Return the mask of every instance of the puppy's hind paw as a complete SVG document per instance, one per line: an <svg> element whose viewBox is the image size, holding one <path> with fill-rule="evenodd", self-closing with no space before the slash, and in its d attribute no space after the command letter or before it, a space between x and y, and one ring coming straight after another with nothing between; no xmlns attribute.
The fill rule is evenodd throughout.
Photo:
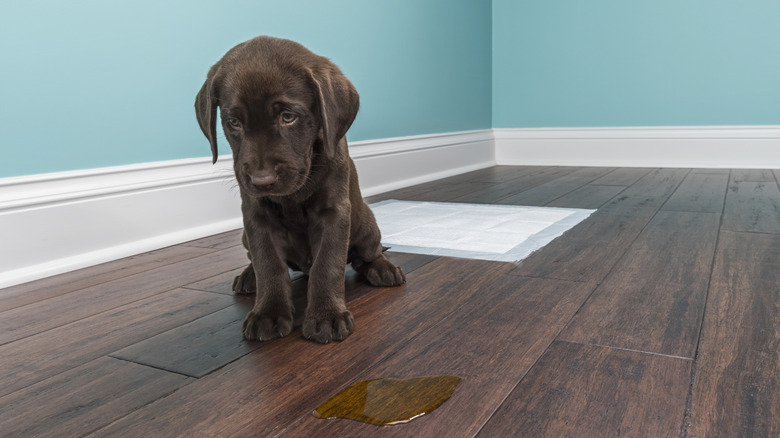
<svg viewBox="0 0 780 438"><path fill-rule="evenodd" d="M257 285L256 282L256 278L253 265L250 263L241 274L235 277L232 285L232 289L236 294L245 295L255 294Z"/></svg>
<svg viewBox="0 0 780 438"><path fill-rule="evenodd" d="M398 286L404 284L406 280L405 275L401 269L393 264L383 255L372 262L361 267L360 271L371 285L385 287Z"/></svg>

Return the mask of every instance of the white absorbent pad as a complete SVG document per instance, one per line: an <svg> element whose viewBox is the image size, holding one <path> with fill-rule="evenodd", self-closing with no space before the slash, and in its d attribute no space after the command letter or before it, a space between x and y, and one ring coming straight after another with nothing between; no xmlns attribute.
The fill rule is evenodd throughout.
<svg viewBox="0 0 780 438"><path fill-rule="evenodd" d="M475 204L387 200L370 205L382 234L383 246L391 247L393 251L499 261L519 261L548 243L589 216L594 210L541 207Z"/></svg>

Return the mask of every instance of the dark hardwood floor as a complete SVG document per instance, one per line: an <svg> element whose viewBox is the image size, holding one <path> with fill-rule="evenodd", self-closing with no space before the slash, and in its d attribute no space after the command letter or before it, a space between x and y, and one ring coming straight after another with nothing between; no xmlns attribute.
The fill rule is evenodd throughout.
<svg viewBox="0 0 780 438"><path fill-rule="evenodd" d="M499 166L387 193L367 200L397 199L569 207L599 209L586 220L519 264L393 253L389 256L404 268L409 282L400 288L372 288L350 269L347 278L347 296L357 331L344 342L322 345L304 341L298 328L286 338L264 343L242 341L241 323L252 299L231 295L230 284L247 262L238 230L0 291L0 436L250 437L254 436L577 437L780 437L780 171L758 170L531 167ZM386 377L404 378L451 374L463 378L451 398L435 411L403 425L381 427L349 420L322 420L311 413L321 403L355 381ZM296 275L294 287L299 328L308 279Z"/></svg>

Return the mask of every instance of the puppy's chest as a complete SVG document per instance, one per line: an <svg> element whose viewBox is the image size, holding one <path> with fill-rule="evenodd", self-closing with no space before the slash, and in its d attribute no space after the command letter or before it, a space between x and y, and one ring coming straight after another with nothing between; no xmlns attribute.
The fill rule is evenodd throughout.
<svg viewBox="0 0 780 438"><path fill-rule="evenodd" d="M305 207L298 205L289 206L271 205L270 209L265 212L264 219L269 223L263 224L274 230L274 238L285 256L287 263L292 269L308 273L312 264L311 248L308 233L310 221L312 220L311 214Z"/></svg>
<svg viewBox="0 0 780 438"><path fill-rule="evenodd" d="M265 211L264 219L269 222L268 225L281 230L294 234L306 234L310 224L311 218L311 212L303 205L284 205L269 202Z"/></svg>

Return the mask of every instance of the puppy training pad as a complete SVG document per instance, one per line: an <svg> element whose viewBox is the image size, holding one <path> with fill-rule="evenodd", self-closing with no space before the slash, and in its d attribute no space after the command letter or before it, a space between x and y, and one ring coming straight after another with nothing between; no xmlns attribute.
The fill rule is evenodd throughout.
<svg viewBox="0 0 780 438"><path fill-rule="evenodd" d="M394 251L403 252L510 262L522 260L586 218L596 210L539 207L387 200L370 205L382 234L382 243Z"/></svg>

